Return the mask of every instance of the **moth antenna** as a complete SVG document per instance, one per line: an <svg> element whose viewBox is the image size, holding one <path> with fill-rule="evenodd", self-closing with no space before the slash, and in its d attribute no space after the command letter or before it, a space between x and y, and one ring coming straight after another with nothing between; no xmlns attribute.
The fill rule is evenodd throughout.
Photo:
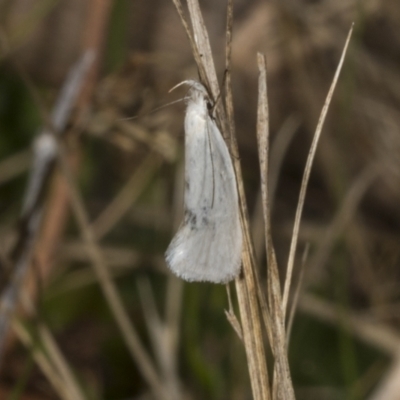
<svg viewBox="0 0 400 400"><path fill-rule="evenodd" d="M167 103L152 110L147 113L141 115L131 116L133 117L120 118L119 121L121 121L132 120L137 119L143 116L150 115L158 111L167 107L185 100L185 98L184 97L177 100Z"/></svg>
<svg viewBox="0 0 400 400"><path fill-rule="evenodd" d="M181 82L176 85L169 90L168 93L170 93L179 87L185 84L192 85L193 87L193 82L195 81L189 80L185 80Z"/></svg>

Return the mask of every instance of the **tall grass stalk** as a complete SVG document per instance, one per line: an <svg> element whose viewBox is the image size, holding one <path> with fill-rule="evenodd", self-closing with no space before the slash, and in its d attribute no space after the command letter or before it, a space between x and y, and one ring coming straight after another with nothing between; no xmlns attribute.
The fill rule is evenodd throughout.
<svg viewBox="0 0 400 400"><path fill-rule="evenodd" d="M250 233L250 227L234 123L234 114L231 84L231 58L233 7L232 1L228 0L226 38L225 105L221 101L216 103L218 123L231 151L238 189L244 243L242 256L243 272L236 280L235 284L240 314L240 327L231 306L227 314L231 324L242 337L246 353L252 391L254 399L294 400L295 396L288 363L286 332L286 318L302 211L304 204L306 191L315 154L322 129L333 94L344 60L353 28L350 29L335 75L322 110L314 136L305 168L300 193L289 254L289 258L283 291L280 284L278 269L271 233L270 218L270 205L268 189L269 115L268 109L266 59L264 55L258 53L259 80L257 132L261 174L261 188L266 242L267 266L268 275L266 289L259 278ZM188 37L198 69L201 82L206 86L214 101L220 97L220 91L208 36L199 5L198 0L187 0L190 24L185 14L180 0L173 0ZM262 326L264 325L274 361L272 377L268 372Z"/></svg>

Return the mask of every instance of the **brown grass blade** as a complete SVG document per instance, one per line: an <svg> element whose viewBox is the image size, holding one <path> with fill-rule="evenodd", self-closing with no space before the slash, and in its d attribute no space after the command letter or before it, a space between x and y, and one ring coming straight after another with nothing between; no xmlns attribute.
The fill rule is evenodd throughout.
<svg viewBox="0 0 400 400"><path fill-rule="evenodd" d="M242 324L242 337L244 341L248 362L253 394L255 398L270 399L270 392L268 379L268 371L265 359L265 352L262 335L260 315L260 311L257 301L257 293L261 296L260 284L256 274L254 250L250 237L250 227L243 182L237 142L235 132L234 120L233 99L231 85L231 71L230 69L232 45L233 11L233 2L228 0L227 17L226 40L226 100L226 106L231 154L233 154L234 167L238 186L239 198L241 213L242 229L244 233L243 267L245 281L239 278L236 281L236 287ZM268 321L268 313L266 307L260 309L264 319ZM232 319L230 314L229 322L234 323ZM268 328L267 332L271 335ZM269 327L269 323L265 324Z"/></svg>
<svg viewBox="0 0 400 400"><path fill-rule="evenodd" d="M235 135L234 113L233 104L233 100L231 80L231 66L232 44L233 17L233 0L228 0L227 14L226 35L225 69L225 101L227 120L227 125L229 133L230 141ZM239 157L239 154L234 154L234 157ZM233 151L233 146L231 146L230 150Z"/></svg>
<svg viewBox="0 0 400 400"><path fill-rule="evenodd" d="M292 140L299 126L300 122L299 118L294 115L290 115L284 122L276 134L275 139L271 144L269 154L270 162L269 160L268 184L270 211L272 213L277 186L283 161ZM256 203L251 218L252 235L256 256L257 254L258 259L262 259L265 252L265 228L263 216L263 201L260 184L260 188L258 193Z"/></svg>
<svg viewBox="0 0 400 400"><path fill-rule="evenodd" d="M346 40L339 63L322 109L321 113L314 136L310 149L303 176L296 213L288 261L284 288L282 309L285 317L287 311L288 299L289 297L297 244L301 218L309 179L314 158L321 133L332 98L343 64L353 30L354 23L351 27Z"/></svg>
<svg viewBox="0 0 400 400"><path fill-rule="evenodd" d="M266 59L264 55L258 54L257 58L259 71L259 94L257 120L257 136L261 175L261 189L263 201L263 211L265 227L267 261L268 265L268 291L270 316L272 324L271 328L272 334L271 346L275 357L273 391L273 398L285 400L294 399L294 392L292 384L287 356L284 318L281 306L282 302L281 298L282 297L278 269L272 239L270 217L270 209L268 185L268 163L269 141L269 116L267 92L267 80Z"/></svg>

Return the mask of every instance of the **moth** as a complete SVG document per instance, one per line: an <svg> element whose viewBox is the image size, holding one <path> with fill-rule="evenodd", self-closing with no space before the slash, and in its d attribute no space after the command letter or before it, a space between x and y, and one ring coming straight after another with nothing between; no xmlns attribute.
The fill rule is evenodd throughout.
<svg viewBox="0 0 400 400"><path fill-rule="evenodd" d="M184 219L178 231L172 240L165 254L167 264L171 271L181 278L187 281L206 281L216 283L225 283L235 278L240 272L242 245L243 240L239 215L238 196L236 182L231 158L225 142L212 114L212 105L206 89L200 82L188 80L181 83L189 86L189 90L185 99L187 104L184 126L185 134L185 182L184 205Z"/></svg>

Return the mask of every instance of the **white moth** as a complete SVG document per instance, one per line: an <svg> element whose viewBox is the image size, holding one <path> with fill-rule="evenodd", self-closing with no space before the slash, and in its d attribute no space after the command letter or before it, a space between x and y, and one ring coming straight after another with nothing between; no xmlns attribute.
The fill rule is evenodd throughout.
<svg viewBox="0 0 400 400"><path fill-rule="evenodd" d="M240 273L242 244L242 235L239 214L237 189L233 167L229 152L214 119L210 113L210 102L205 86L195 81L190 80L180 83L189 85L190 89L186 98L187 106L184 126L185 130L185 175L184 220L179 230L170 244L166 252L166 261L170 269L178 276L187 281L207 281L215 283L225 283L235 278Z"/></svg>

